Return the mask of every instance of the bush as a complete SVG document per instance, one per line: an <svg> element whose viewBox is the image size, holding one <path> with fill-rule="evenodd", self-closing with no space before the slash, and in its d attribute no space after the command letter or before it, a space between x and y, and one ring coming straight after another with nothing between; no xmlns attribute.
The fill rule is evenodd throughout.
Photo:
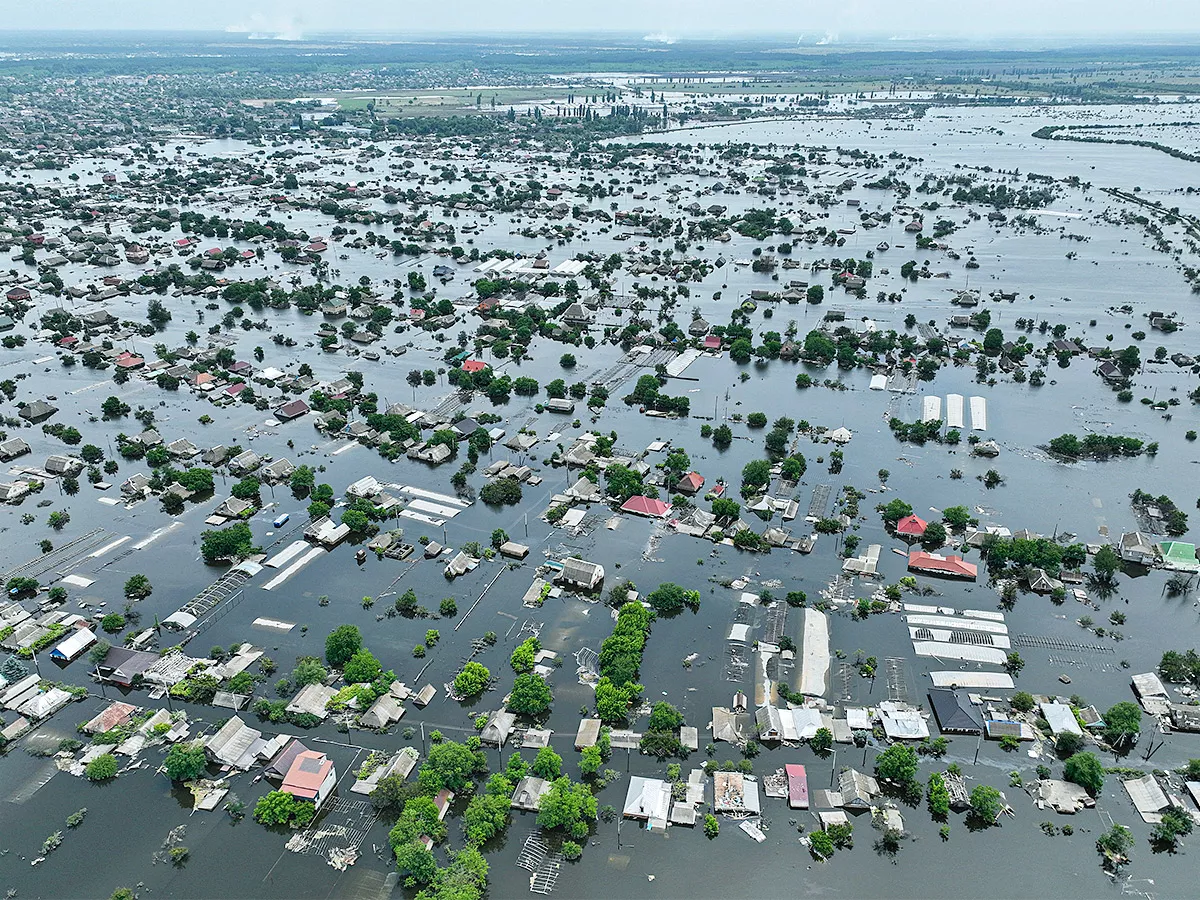
<svg viewBox="0 0 1200 900"><path fill-rule="evenodd" d="M454 598L447 597L442 600L439 605L439 614L443 617L454 617L457 613L457 605Z"/></svg>
<svg viewBox="0 0 1200 900"><path fill-rule="evenodd" d="M124 587L124 597L132 599L142 599L148 596L152 593L152 586L148 578L143 574L135 574L126 581Z"/></svg>
<svg viewBox="0 0 1200 900"><path fill-rule="evenodd" d="M490 671L480 663L472 661L465 664L463 668L455 677L453 684L456 692L462 697L471 697L482 693L490 681Z"/></svg>
<svg viewBox="0 0 1200 900"><path fill-rule="evenodd" d="M573 861L579 859L582 855L582 847L575 841L569 840L562 843L561 850L563 857L569 861Z"/></svg>
<svg viewBox="0 0 1200 900"><path fill-rule="evenodd" d="M538 674L530 672L517 675L507 707L512 711L521 714L534 716L539 715L548 709L553 699L551 691L544 679Z"/></svg>
<svg viewBox="0 0 1200 900"><path fill-rule="evenodd" d="M258 800L253 814L256 821L268 827L283 826L302 828L311 822L315 814L315 806L310 802L299 800L292 795L281 791L271 791Z"/></svg>
<svg viewBox="0 0 1200 900"><path fill-rule="evenodd" d="M827 832L823 831L815 831L810 836L810 849L814 857L821 860L827 860L833 855L834 851L833 840Z"/></svg>
<svg viewBox="0 0 1200 900"><path fill-rule="evenodd" d="M165 761L165 769L168 776L174 781L182 782L196 779L207 770L207 761L203 744L195 743L173 745L168 752Z"/></svg>
<svg viewBox="0 0 1200 900"><path fill-rule="evenodd" d="M1000 791L988 785L981 784L974 787L969 796L971 814L978 820L989 825L993 824L1000 810Z"/></svg>
<svg viewBox="0 0 1200 900"><path fill-rule="evenodd" d="M332 666L339 667L349 661L362 646L362 638L359 629L353 625L341 625L328 635L325 645L325 654L327 662Z"/></svg>
<svg viewBox="0 0 1200 900"><path fill-rule="evenodd" d="M710 813L705 815L703 827L705 836L711 839L715 838L719 835L720 829L719 820L712 814Z"/></svg>
<svg viewBox="0 0 1200 900"><path fill-rule="evenodd" d="M118 763L112 754L105 753L97 757L87 764L84 775L91 781L96 782L105 781L115 778L118 772Z"/></svg>
<svg viewBox="0 0 1200 900"><path fill-rule="evenodd" d="M512 505L520 502L522 498L522 489L520 483L514 478L500 478L484 486L480 492L480 497L484 503L491 505Z"/></svg>
<svg viewBox="0 0 1200 900"><path fill-rule="evenodd" d="M1089 752L1077 752L1066 761L1064 768L1064 778L1083 787L1094 795L1102 789L1104 781L1104 769L1102 764L1096 756Z"/></svg>

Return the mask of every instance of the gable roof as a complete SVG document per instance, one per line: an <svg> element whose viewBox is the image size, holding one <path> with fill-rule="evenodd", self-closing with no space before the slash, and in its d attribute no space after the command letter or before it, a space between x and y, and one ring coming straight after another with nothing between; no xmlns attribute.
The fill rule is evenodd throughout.
<svg viewBox="0 0 1200 900"><path fill-rule="evenodd" d="M670 505L661 500L639 495L631 497L620 507L621 511L629 512L634 514L655 517L664 517L671 509Z"/></svg>

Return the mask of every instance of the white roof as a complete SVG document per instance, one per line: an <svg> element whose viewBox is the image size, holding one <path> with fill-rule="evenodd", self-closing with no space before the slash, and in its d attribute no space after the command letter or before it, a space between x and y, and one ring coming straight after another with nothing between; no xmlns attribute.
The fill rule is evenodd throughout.
<svg viewBox="0 0 1200 900"><path fill-rule="evenodd" d="M90 629L78 629L55 647L51 652L52 657L64 659L70 661L74 659L81 653L96 642L96 637Z"/></svg>
<svg viewBox="0 0 1200 900"><path fill-rule="evenodd" d="M633 817L651 819L665 819L668 815L671 798L671 786L661 779L646 778L638 776L631 777L622 814Z"/></svg>
<svg viewBox="0 0 1200 900"><path fill-rule="evenodd" d="M1006 673L1000 673L965 671L936 671L930 672L931 681L934 687L953 687L1003 689L1011 689L1015 686L1012 677Z"/></svg>
<svg viewBox="0 0 1200 900"><path fill-rule="evenodd" d="M748 642L750 630L750 625L741 623L737 623L732 625L728 636L728 640L742 642Z"/></svg>
<svg viewBox="0 0 1200 900"><path fill-rule="evenodd" d="M1066 732L1082 735L1083 731L1079 725L1070 706L1059 702L1042 702L1041 707L1042 713L1054 735Z"/></svg>

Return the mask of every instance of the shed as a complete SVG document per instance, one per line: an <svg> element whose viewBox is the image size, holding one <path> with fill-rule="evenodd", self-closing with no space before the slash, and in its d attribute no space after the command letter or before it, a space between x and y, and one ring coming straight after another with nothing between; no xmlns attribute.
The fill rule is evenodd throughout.
<svg viewBox="0 0 1200 900"><path fill-rule="evenodd" d="M598 740L602 723L600 719L594 718L586 718L581 720L577 733L574 746L576 750L582 750L589 747L595 746Z"/></svg>
<svg viewBox="0 0 1200 900"><path fill-rule="evenodd" d="M529 552L529 547L525 545L511 541L506 541L500 546L499 551L502 556L514 559L525 559Z"/></svg>
<svg viewBox="0 0 1200 900"><path fill-rule="evenodd" d="M89 629L84 628L76 630L51 650L50 657L57 661L70 663L96 642L96 635Z"/></svg>

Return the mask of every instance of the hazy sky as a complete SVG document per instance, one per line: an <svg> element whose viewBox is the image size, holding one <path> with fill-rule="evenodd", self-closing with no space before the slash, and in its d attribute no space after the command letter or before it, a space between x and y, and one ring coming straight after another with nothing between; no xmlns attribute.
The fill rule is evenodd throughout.
<svg viewBox="0 0 1200 900"><path fill-rule="evenodd" d="M200 3L174 3L167 0L0 0L0 27L28 29L182 29L252 31L299 37L327 31L372 30L396 34L424 31L488 32L499 31L629 31L666 36L707 36L751 32L788 38L872 34L915 36L1048 34L1193 33L1200 31L1199 0L919 0L587 0L451 0L442 4L409 0L204 0Z"/></svg>

